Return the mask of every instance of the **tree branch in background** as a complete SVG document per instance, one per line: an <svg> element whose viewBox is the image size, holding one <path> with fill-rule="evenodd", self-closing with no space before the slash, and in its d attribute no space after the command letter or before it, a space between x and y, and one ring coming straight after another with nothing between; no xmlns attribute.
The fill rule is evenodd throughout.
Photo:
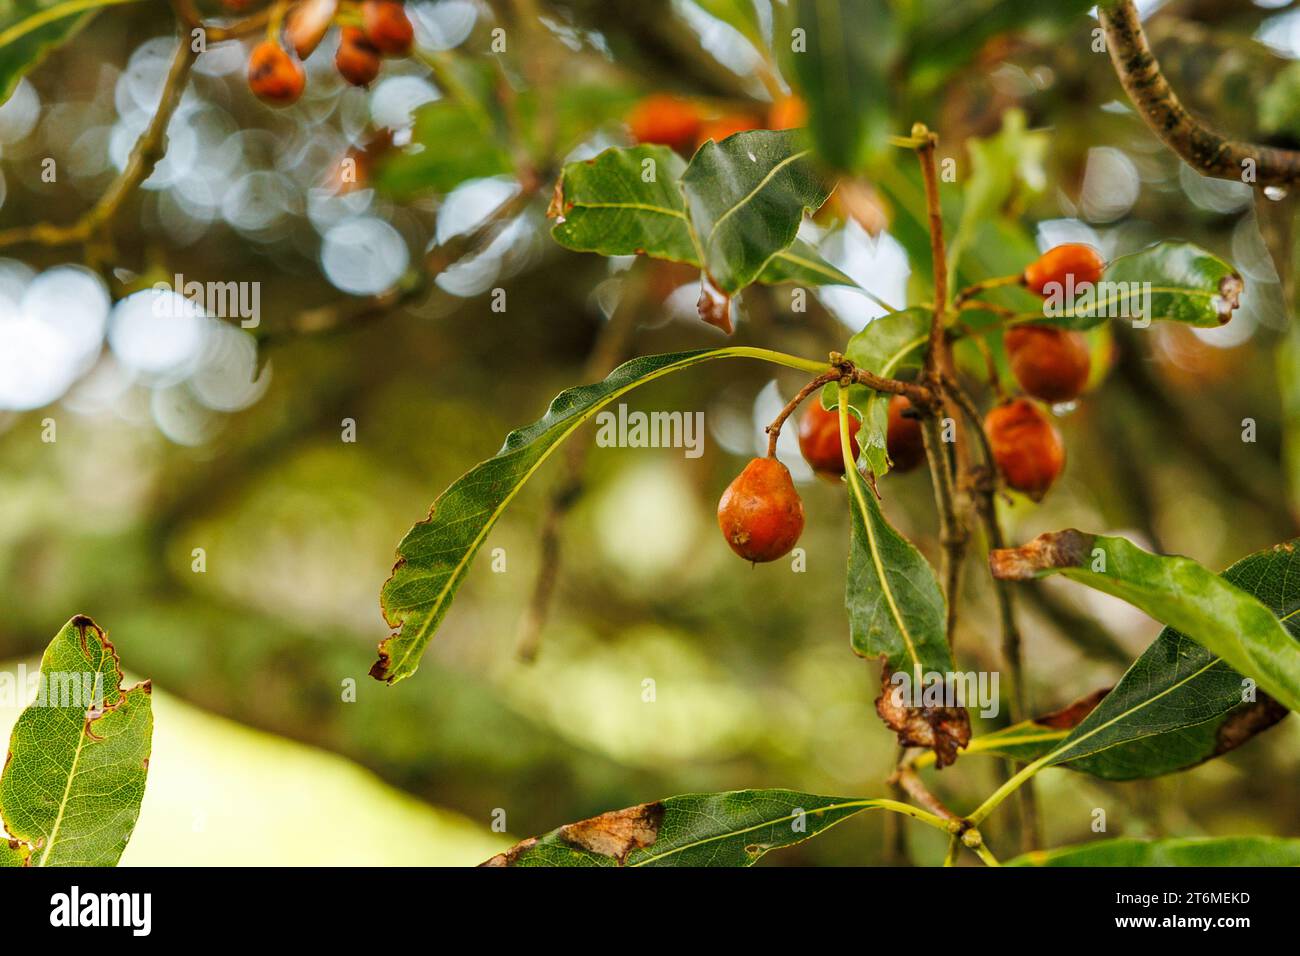
<svg viewBox="0 0 1300 956"><path fill-rule="evenodd" d="M301 310L290 318L283 328L267 331L256 335L259 346L275 345L307 335L320 336L350 330L382 317L416 300L433 288L434 280L451 265L489 245L509 222L524 212L536 195L539 187L537 182L522 184L519 191L504 201L473 229L453 236L430 250L425 256L422 269L413 269L392 289L360 299L345 299L328 305Z"/></svg>
<svg viewBox="0 0 1300 956"><path fill-rule="evenodd" d="M1164 77L1143 31L1139 14L1132 0L1118 0L1111 7L1099 7L1099 18L1106 35L1109 54L1117 74L1129 97L1155 135L1192 167L1207 176L1246 182L1259 186L1292 184L1300 180L1300 152L1258 144L1231 140L1207 128L1190 115ZM1243 173L1253 165L1254 180L1243 179Z"/></svg>
<svg viewBox="0 0 1300 956"><path fill-rule="evenodd" d="M152 119L135 144L122 171L95 205L77 221L67 226L41 223L0 231L0 248L27 243L34 243L52 247L86 242L112 221L120 211L124 203L151 174L166 152L166 130L183 94L192 67L198 56L188 35L182 35L167 74L158 107Z"/></svg>

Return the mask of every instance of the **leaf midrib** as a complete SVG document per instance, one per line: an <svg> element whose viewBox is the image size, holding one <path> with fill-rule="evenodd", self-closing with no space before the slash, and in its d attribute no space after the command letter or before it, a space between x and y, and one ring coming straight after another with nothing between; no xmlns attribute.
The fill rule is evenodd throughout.
<svg viewBox="0 0 1300 956"><path fill-rule="evenodd" d="M805 149L789 156L779 162L771 168L751 191L722 213L720 217L714 220L705 243L706 249L711 248L720 227L735 213L742 207L748 203L785 167L808 155L812 151Z"/></svg>
<svg viewBox="0 0 1300 956"><path fill-rule="evenodd" d="M793 818L793 813L787 813L778 817L755 824L751 826L708 837L676 847L660 854L649 856L629 865L631 866L643 866L649 863L664 859L677 853L713 842L743 835ZM877 800L866 799L833 804L803 812L808 816L821 815L831 811L854 808L866 809L875 805ZM841 821L836 821L823 829L828 829Z"/></svg>

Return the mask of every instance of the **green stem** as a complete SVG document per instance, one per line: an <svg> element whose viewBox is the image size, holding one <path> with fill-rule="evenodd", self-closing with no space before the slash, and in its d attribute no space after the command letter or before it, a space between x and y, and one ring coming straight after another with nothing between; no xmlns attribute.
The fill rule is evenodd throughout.
<svg viewBox="0 0 1300 956"><path fill-rule="evenodd" d="M951 867L955 866L959 856L961 844L960 837L956 834L951 834L948 847L943 864L944 867Z"/></svg>
<svg viewBox="0 0 1300 956"><path fill-rule="evenodd" d="M819 374L827 371L828 363L824 361L816 361L768 349L753 347L738 346L727 350L731 355L739 357L751 357L798 370Z"/></svg>
<svg viewBox="0 0 1300 956"><path fill-rule="evenodd" d="M892 811L919 821L948 833L948 822L936 815L903 802L886 799L870 799L861 801L864 806L873 806Z"/></svg>
<svg viewBox="0 0 1300 956"><path fill-rule="evenodd" d="M973 826L977 826L1004 800L1046 766L1055 753L1051 752L1026 766L1005 782L978 807L969 815L968 819Z"/></svg>
<svg viewBox="0 0 1300 956"><path fill-rule="evenodd" d="M987 846L981 843L981 844L973 848L976 854L987 866L994 867L1000 867L1001 865L995 855L989 850Z"/></svg>

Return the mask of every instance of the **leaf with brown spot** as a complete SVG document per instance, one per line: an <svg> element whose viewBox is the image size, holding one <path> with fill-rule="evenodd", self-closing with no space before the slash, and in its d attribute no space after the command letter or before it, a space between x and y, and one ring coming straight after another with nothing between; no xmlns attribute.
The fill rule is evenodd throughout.
<svg viewBox="0 0 1300 956"><path fill-rule="evenodd" d="M664 812L663 803L651 803L615 811L610 811L587 820L561 827L559 831L561 839L575 848L614 858L622 865L633 850L645 848L655 843Z"/></svg>
<svg viewBox="0 0 1300 956"><path fill-rule="evenodd" d="M884 808L886 801L825 796L778 789L683 795L600 815L524 841L485 862L484 866L750 866L772 849L797 844L862 811Z"/></svg>
<svg viewBox="0 0 1300 956"><path fill-rule="evenodd" d="M1027 722L973 740L970 750L1022 760L1041 759L1107 779L1145 778L1188 768L1235 749L1284 718L1288 710L1260 690L1250 700L1242 674L1201 644L1168 625L1109 693L1067 733ZM1300 645L1300 555L1291 542L1247 556L1218 577L1204 574L1267 612L1293 647ZM1126 541L1097 537L1093 543L1104 546L1109 572L1118 577L1155 562L1176 562L1168 572L1174 580L1201 582L1203 569L1184 559L1162 559L1139 551ZM1214 590L1201 583L1197 596L1203 599ZM1066 709L1078 714L1082 701ZM1051 552L1051 547L1033 549L1040 554Z"/></svg>

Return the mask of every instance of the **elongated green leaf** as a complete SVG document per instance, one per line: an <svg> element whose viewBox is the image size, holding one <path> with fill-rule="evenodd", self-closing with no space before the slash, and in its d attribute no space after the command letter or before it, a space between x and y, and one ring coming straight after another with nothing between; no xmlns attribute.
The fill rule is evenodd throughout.
<svg viewBox="0 0 1300 956"><path fill-rule="evenodd" d="M397 563L381 594L381 606L387 622L398 631L379 645L379 659L369 672L377 679L393 682L412 675L484 540L520 487L541 465L557 445L605 405L643 383L712 359L734 357L763 359L791 364L787 358L762 349L739 346L641 357L621 365L600 383L569 389L557 396L541 420L509 434L498 454L459 478L436 500L428 518L411 529L399 544ZM819 372L817 363L800 363L796 366Z"/></svg>
<svg viewBox="0 0 1300 956"><path fill-rule="evenodd" d="M1149 321L1172 321L1200 327L1217 327L1229 321L1244 288L1243 280L1228 263L1191 243L1181 242L1161 242L1135 253L1120 257L1109 263L1097 287L1084 286L1072 303L1045 301L1044 314L1052 323L1076 329L1089 329L1114 318L1146 325Z"/></svg>
<svg viewBox="0 0 1300 956"><path fill-rule="evenodd" d="M19 80L34 68L55 48L75 36L103 7L137 1L133 0L10 0L0 7L0 103L6 101L12 94Z"/></svg>
<svg viewBox="0 0 1300 956"><path fill-rule="evenodd" d="M1056 573L1127 601L1179 632L1182 640L1170 642L1170 651L1178 656L1167 664L1178 683L1204 679L1224 682L1222 694L1233 680L1240 691L1240 679L1228 667L1256 680L1259 687L1293 711L1300 703L1300 646L1271 609L1253 596L1187 558L1152 555L1122 538L1086 534L1073 529L1043 535L1023 547L992 552L989 559L995 577L1021 580ZM1219 712L1199 699L1183 699L1171 693L1143 705L1143 722L1158 721L1168 730L1209 719ZM1076 731L1053 763L1103 749L1125 721L1101 706ZM1192 641L1224 660L1226 667L1213 657L1205 659L1181 648ZM1188 710L1180 715L1160 713L1171 696ZM1278 547L1288 556L1296 545L1289 543ZM1144 656L1138 663L1146 666L1158 663Z"/></svg>
<svg viewBox="0 0 1300 956"><path fill-rule="evenodd" d="M832 797L774 789L683 795L608 813L557 829L541 837L526 840L486 862L486 866L662 866L749 867L770 850L801 842L864 810L900 807L891 801Z"/></svg>
<svg viewBox="0 0 1300 956"><path fill-rule="evenodd" d="M1151 841L1132 838L1119 838L1028 853L1006 862L1006 866L1131 867L1161 867L1300 866L1300 839L1257 836L1210 838L1175 838Z"/></svg>
<svg viewBox="0 0 1300 956"><path fill-rule="evenodd" d="M946 604L933 571L919 551L887 523L874 496L854 466L846 469L851 519L851 530L845 601L850 620L852 648L863 657L884 658L881 695L875 705L881 719L897 733L900 744L932 749L939 767L951 764L970 739L970 717L962 706L921 706L901 694L903 689L892 682L896 673L907 675L916 694L937 674L944 682L954 669L946 635ZM842 451L847 458L848 405L841 393L839 414Z"/></svg>
<svg viewBox="0 0 1300 956"><path fill-rule="evenodd" d="M936 672L946 674L952 671L952 660L945 634L945 599L932 569L920 551L889 524L870 490L863 490L859 479L850 494L851 534L845 601L850 620L852 648L861 656L872 658L884 656L890 669L912 675Z"/></svg>
<svg viewBox="0 0 1300 956"><path fill-rule="evenodd" d="M757 279L775 256L792 245L805 211L814 211L824 203L831 189L808 162L808 150L800 146L795 131L754 130L735 134L720 143L709 140L699 149L681 178L688 213L699 242L703 264L715 286L729 296Z"/></svg>
<svg viewBox="0 0 1300 956"><path fill-rule="evenodd" d="M930 311L914 308L883 316L872 321L850 339L843 354L859 367L885 377L896 378L900 372L921 367L930 321ZM886 446L889 396L856 384L848 389L848 404L862 424L857 436L861 458L877 478L883 477L891 467ZM838 386L833 383L822 391L822 404L829 409L837 407Z"/></svg>
<svg viewBox="0 0 1300 956"><path fill-rule="evenodd" d="M781 51L809 108L808 129L820 159L832 169L857 172L883 146L888 133L891 86L888 80L888 65L894 50L894 16L885 3L862 3L857 0L793 0L783 42L790 49Z"/></svg>
<svg viewBox="0 0 1300 956"><path fill-rule="evenodd" d="M687 163L667 146L645 145L624 149L610 148L592 159L565 166L549 213L557 220L551 234L562 245L571 249L611 255L645 254L652 257L698 265L700 261L679 182Z"/></svg>
<svg viewBox="0 0 1300 956"><path fill-rule="evenodd" d="M42 695L20 715L10 739L10 759L0 780L0 813L6 833L30 846L32 865L115 866L132 833L143 798L152 734L149 682L125 690L115 648L90 618L75 617L60 630L45 652L41 664Z"/></svg>
<svg viewBox="0 0 1300 956"><path fill-rule="evenodd" d="M1061 711L972 739L969 750L1029 762L1060 748L1075 747L1072 731L1089 738L1079 746L1078 754L1053 762L1106 779L1123 780L1152 777L1189 768L1235 749L1284 718L1289 712L1265 693L1244 701L1242 676L1207 649L1167 626L1104 700L1096 694ZM1300 639L1300 559L1293 542L1249 555L1226 570L1221 577L1254 597L1271 610L1293 638ZM1091 734L1092 729L1107 724L1104 733Z"/></svg>

